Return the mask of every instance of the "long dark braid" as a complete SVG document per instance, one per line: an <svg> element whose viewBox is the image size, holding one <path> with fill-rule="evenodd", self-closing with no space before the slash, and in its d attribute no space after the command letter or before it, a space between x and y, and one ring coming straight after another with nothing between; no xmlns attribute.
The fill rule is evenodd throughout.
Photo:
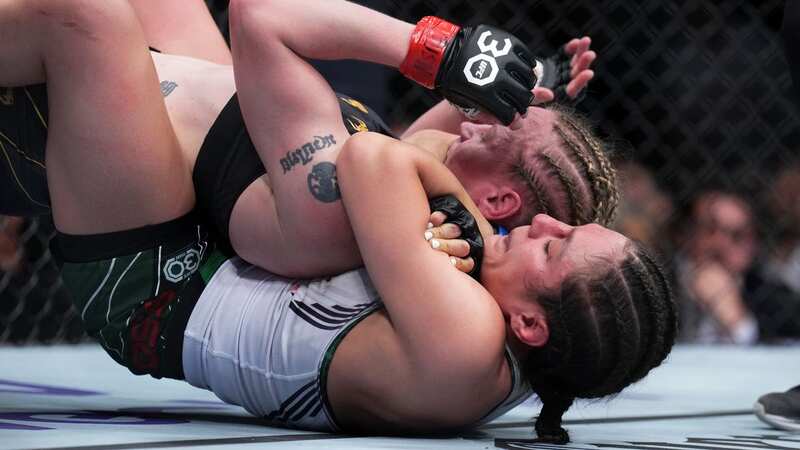
<svg viewBox="0 0 800 450"><path fill-rule="evenodd" d="M537 296L537 300L544 310L549 324L550 336L547 346L532 350L523 366L533 389L544 403L535 427L540 441L555 443L567 443L570 435L561 426L562 416L576 398L596 398L616 393L644 376L665 359L673 345L677 327L674 299L664 271L650 254L640 244L632 243L627 249L627 257L619 264L613 264L604 272L596 275L576 274L565 281L558 293Z"/></svg>

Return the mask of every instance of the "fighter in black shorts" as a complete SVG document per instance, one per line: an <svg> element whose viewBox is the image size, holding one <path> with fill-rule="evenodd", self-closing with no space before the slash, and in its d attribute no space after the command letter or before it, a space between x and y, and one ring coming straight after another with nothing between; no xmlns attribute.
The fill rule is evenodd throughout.
<svg viewBox="0 0 800 450"><path fill-rule="evenodd" d="M223 258L207 224L224 239L237 235L225 226L234 223L232 209L241 208L253 234L241 233L239 253L254 248L277 263L295 256L292 245L310 245L291 239L291 229L276 235L274 228L259 228L281 207L271 195L274 187L254 155L259 153L263 162L267 147L249 139L256 131L263 145L271 127L306 125L293 120L297 111L307 114L317 108L337 108L342 121L318 123L306 142L282 143L282 157L267 162L270 174L302 176L308 202L328 201L331 215L316 209L312 218L316 227L329 222L332 235L339 235L343 225L333 170L336 150L352 131L389 131L359 103L347 97L317 99L318 105L297 105L296 110L273 108L274 121L259 122L255 112L246 133L238 105L230 66L176 56L147 53L146 41L131 5L125 1L20 1L5 2L0 9L0 29L30 41L24 49L0 39L0 65L9 69L0 74L0 86L26 86L4 91L3 99L22 108L3 121L5 147L12 146L18 157L8 165L7 186L26 188L2 206L4 212L35 214L46 212L48 184L51 210L58 232L53 248L64 263L64 278L89 333L97 337L111 356L135 372L180 378L179 356L182 338L178 334L205 282ZM310 244L316 251L299 252L319 262L300 266L304 270L318 273L355 263L354 243L323 238ZM515 108L462 86L457 102L466 100L507 116ZM377 54L364 55L356 45L351 56L397 65L394 54L405 54L405 39L388 42ZM348 4L357 15L388 22L400 35L411 33L412 26ZM525 97L514 101L517 111L530 101L530 86L511 84L504 95ZM577 91L585 85L586 59L576 58ZM273 253L248 243L248 238L263 245L264 235L273 238L264 245L278 244ZM243 77L260 75L244 67L236 74ZM461 33L459 39L481 41L480 37ZM103 36L102 40L86 39L86 32ZM47 177L33 171L44 163ZM21 91L31 104L17 103ZM456 55L440 55L444 64ZM504 66L496 76L510 76ZM286 272L296 270L298 262L293 261ZM64 27L65 18L79 27ZM32 164L31 171L22 172L23 164ZM501 30L492 29L497 38L505 35ZM201 214L194 207L200 199Z"/></svg>

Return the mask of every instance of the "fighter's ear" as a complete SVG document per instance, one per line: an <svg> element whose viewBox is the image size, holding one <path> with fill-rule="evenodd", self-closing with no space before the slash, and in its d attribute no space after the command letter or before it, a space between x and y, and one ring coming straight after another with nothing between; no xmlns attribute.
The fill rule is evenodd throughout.
<svg viewBox="0 0 800 450"><path fill-rule="evenodd" d="M520 210L522 206L522 200L520 194L508 186L499 186L488 192L478 200L478 206L482 213L488 221L495 222L505 220L517 214Z"/></svg>
<svg viewBox="0 0 800 450"><path fill-rule="evenodd" d="M512 331L520 341L532 347L541 347L546 344L549 338L549 327L545 316L542 311L535 310L530 311L524 311L511 314L509 322Z"/></svg>

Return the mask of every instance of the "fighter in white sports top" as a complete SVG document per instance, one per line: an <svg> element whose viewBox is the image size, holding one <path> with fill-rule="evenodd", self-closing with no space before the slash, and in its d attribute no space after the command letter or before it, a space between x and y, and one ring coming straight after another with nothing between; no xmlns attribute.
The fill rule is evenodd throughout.
<svg viewBox="0 0 800 450"><path fill-rule="evenodd" d="M184 335L183 364L186 381L197 387L211 390L223 401L242 406L249 412L277 425L324 431L340 431L327 394L327 374L338 345L352 328L371 314L385 314L380 298L364 269L355 270L326 279L297 281L273 275L235 257L224 263L209 281L192 313ZM474 425L489 421L503 414L533 393L520 372L519 363L507 348L506 357L510 367L511 389L506 398Z"/></svg>

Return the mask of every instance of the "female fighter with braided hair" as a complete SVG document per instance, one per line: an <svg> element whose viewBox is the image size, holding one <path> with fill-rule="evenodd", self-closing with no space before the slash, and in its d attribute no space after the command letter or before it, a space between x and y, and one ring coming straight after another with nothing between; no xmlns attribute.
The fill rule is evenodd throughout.
<svg viewBox="0 0 800 450"><path fill-rule="evenodd" d="M10 85L48 81L49 108L47 168L58 238L55 246L64 259L64 276L86 325L113 358L135 372L185 379L276 423L318 429L403 432L459 428L493 418L536 390L545 402L538 429L543 437L564 440L559 419L574 396L597 396L617 391L660 363L671 345L674 311L660 271L641 250L621 236L597 225L570 227L542 215L503 238L495 237L455 178L440 163L414 146L366 132L347 142L340 163L343 201L367 267L326 279L289 280L262 271L235 258L227 261L211 247L202 228L188 212L195 201L188 171L161 99L156 76L135 17L126 1L4 1L0 3L0 31L30 38L22 50L0 38L1 84ZM306 95L319 96L319 104L305 102L290 92L252 91L250 121L263 120L259 100L272 103L273 111L286 111L288 101L302 101L287 113L287 131L274 134L281 146L302 130L301 115L312 114L336 141L341 134L325 85L287 46L280 34L263 36L264 9L274 2L235 2L231 20L239 54L274 63L279 74L303 83ZM454 268L421 237L430 212L427 196L454 194L475 217L486 245L482 286ZM331 173L327 163L302 181L315 200L340 194L337 185L322 184ZM293 164L283 173L279 161L271 185L276 202L301 203L291 189ZM257 62L244 57L236 71L240 88L251 89L259 77L277 74L247 69ZM270 167L272 146L258 147ZM598 348L572 337L591 335ZM322 210L319 216L336 217L332 210ZM326 221L306 225L324 228ZM553 297L554 304L537 300Z"/></svg>
<svg viewBox="0 0 800 450"><path fill-rule="evenodd" d="M519 393L531 388L544 404L535 426L540 440L563 443L569 440L560 418L576 398L596 398L616 393L644 376L665 359L673 344L676 328L676 310L665 273L643 247L610 230L595 224L572 227L540 213L530 225L516 228L507 236L494 235L450 172L427 155L410 148L400 151L404 144L376 134L366 133L350 138L338 161L343 200L368 272L389 317L366 317L362 336L357 327L340 344L353 346L337 366L335 357L329 373L347 373L343 384L328 383L328 388L341 389L340 394L327 393L337 426L358 430L403 430L412 417L393 423L394 406L378 406L365 401L380 392L395 391L386 385L396 380L409 380L417 388L400 408L421 400L431 413L429 427L455 427L478 419L488 405L508 405ZM428 216L426 196L453 192L475 216L485 243L480 285L456 270L447 270L446 258L415 238ZM400 341L387 347L399 351L378 357L367 343L380 333L374 321L384 321ZM376 374L363 369L365 360L376 357L389 368ZM230 347L206 348L207 355ZM493 334L505 330L504 340Z"/></svg>

